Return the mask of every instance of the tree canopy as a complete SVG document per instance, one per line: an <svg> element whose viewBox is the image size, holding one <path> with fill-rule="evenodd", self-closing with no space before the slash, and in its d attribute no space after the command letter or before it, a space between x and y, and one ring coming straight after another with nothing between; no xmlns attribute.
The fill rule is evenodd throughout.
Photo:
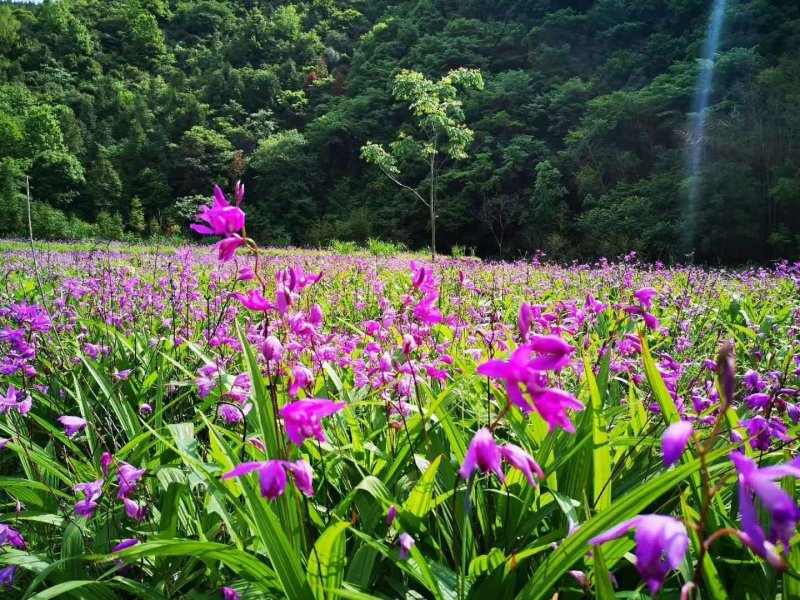
<svg viewBox="0 0 800 600"><path fill-rule="evenodd" d="M643 258L681 261L688 252L701 261L735 263L799 256L800 244L800 4L786 0L739 0L728 4L715 66L703 140L691 139L692 99L703 64L699 59L708 28L710 4L703 0L525 0L241 0L46 0L41 4L0 4L0 198L10 218L0 221L0 236L26 233L24 183L30 176L37 234L53 237L166 233L185 230L188 209L216 183L229 187L240 177L247 187L253 233L264 244L323 245L334 239L361 241L374 235L420 249L430 244L430 211L361 157L362 146L390 148L393 160L414 142L425 153L424 119L451 119L452 132L471 137L463 155L440 148L444 168L437 172L437 244L442 252L455 245L475 248L479 254L516 256L541 251L567 260L636 251ZM449 106L439 113L417 102L424 84L441 85L451 73L481 73L483 86L460 85L457 96L437 98ZM688 180L686 147L700 143L703 158L696 182ZM409 160L403 171L423 191L429 168ZM690 207L686 197L691 183L698 185L697 202Z"/></svg>

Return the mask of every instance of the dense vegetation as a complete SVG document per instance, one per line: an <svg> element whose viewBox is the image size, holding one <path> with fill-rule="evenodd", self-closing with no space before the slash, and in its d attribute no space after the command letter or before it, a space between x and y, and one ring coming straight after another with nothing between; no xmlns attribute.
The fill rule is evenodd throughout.
<svg viewBox="0 0 800 600"><path fill-rule="evenodd" d="M246 236L241 187L230 205L219 190L192 229L218 240L215 253L185 247L169 253L109 245L89 250L36 246L0 251L0 586L18 598L145 599L436 600L626 598L789 600L800 597L800 511L798 504L800 409L800 312L792 301L800 284L799 264L735 271L640 265L632 254L619 263L561 266L530 261L507 263L448 258L433 263L296 250L266 252Z"/></svg>
<svg viewBox="0 0 800 600"><path fill-rule="evenodd" d="M325 245L332 239L361 241L377 236L420 248L430 242L428 209L362 159L359 151L367 142L389 143L400 133L414 133L408 105L393 96L394 75L408 67L434 80L459 67L481 69L484 90L464 90L465 121L475 133L465 159L451 162L440 174L437 228L442 251L457 243L487 254L515 255L540 249L563 258L620 254L633 249L646 258L681 259L694 249L696 259L737 262L797 254L800 190L800 6L793 0L732 0L728 5L714 77L699 198L695 209L688 210L685 161L689 116L709 14L708 0L493 0L300 0L270 1L63 0L34 5L0 5L0 195L4 208L0 235L26 233L25 175L31 178L36 234L47 238L179 233L213 184L243 179L252 197L249 234L269 244ZM425 166L410 161L400 169L411 185L426 186Z"/></svg>

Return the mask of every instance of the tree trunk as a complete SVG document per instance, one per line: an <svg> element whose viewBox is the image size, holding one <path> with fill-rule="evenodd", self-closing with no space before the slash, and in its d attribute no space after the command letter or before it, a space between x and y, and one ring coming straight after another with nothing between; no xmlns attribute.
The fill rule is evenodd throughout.
<svg viewBox="0 0 800 600"><path fill-rule="evenodd" d="M435 212L435 206L432 202L430 205L431 233L431 253L432 261L435 261L436 253L436 235Z"/></svg>

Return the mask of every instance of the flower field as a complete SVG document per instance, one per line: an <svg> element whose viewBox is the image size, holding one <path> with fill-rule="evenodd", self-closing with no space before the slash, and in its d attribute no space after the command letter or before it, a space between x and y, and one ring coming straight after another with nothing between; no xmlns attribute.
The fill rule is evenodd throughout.
<svg viewBox="0 0 800 600"><path fill-rule="evenodd" d="M735 271L639 265L635 258L566 267L534 261L493 264L445 258L430 260L261 250L245 236L243 212L219 195L197 232L222 237L216 249L138 250L117 246L92 250L7 249L0 253L0 503L0 581L15 598L495 598L800 598L800 551L798 493L799 265Z"/></svg>

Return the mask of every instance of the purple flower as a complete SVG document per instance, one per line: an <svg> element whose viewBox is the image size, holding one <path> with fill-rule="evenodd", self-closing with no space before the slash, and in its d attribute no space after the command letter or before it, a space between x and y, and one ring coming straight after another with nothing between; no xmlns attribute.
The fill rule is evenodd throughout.
<svg viewBox="0 0 800 600"><path fill-rule="evenodd" d="M435 305L439 295L437 292L433 292L418 303L416 305L413 311L414 316L421 321L429 325L433 325L441 322L443 317L441 311Z"/></svg>
<svg viewBox="0 0 800 600"><path fill-rule="evenodd" d="M631 529L636 528L635 540L637 545L636 550L637 570L648 586L653 596L658 592L667 574L678 567L685 556L689 543L687 532L683 523L673 517L660 515L640 515L620 524L601 535L590 540L590 544L597 545L619 538L628 533Z"/></svg>
<svg viewBox="0 0 800 600"><path fill-rule="evenodd" d="M97 501L102 494L102 488L104 481L102 478L92 482L84 483L75 485L71 490L75 493L84 493L84 499L77 502L74 507L76 514L83 517L92 518L95 510L99 507Z"/></svg>
<svg viewBox="0 0 800 600"><path fill-rule="evenodd" d="M640 302L645 309L650 309L651 307L653 298L659 294L655 289L649 288L642 288L634 293L634 297Z"/></svg>
<svg viewBox="0 0 800 600"><path fill-rule="evenodd" d="M245 220L245 213L236 206L231 206L226 199L223 192L219 186L215 186L214 197L211 209L206 205L200 205L201 212L197 215L198 219L205 222L209 226L193 224L189 228L202 235L213 235L230 236L236 234L243 228Z"/></svg>
<svg viewBox="0 0 800 600"><path fill-rule="evenodd" d="M143 522L147 514L147 504L140 504L128 498L123 498L124 508L127 516L132 519Z"/></svg>
<svg viewBox="0 0 800 600"><path fill-rule="evenodd" d="M283 353L283 346L279 340L274 335L270 335L265 339L260 348L262 353L267 361L280 361Z"/></svg>
<svg viewBox="0 0 800 600"><path fill-rule="evenodd" d="M145 474L145 469L139 469L123 461L122 461L118 470L119 488L117 496L119 499L126 498L136 489L138 480Z"/></svg>
<svg viewBox="0 0 800 600"><path fill-rule="evenodd" d="M79 417L65 415L58 418L57 420L64 426L67 437L72 437L79 432L86 428L87 422L83 419Z"/></svg>
<svg viewBox="0 0 800 600"><path fill-rule="evenodd" d="M121 551L139 544L139 540L134 538L130 538L122 541L115 546L114 547L111 552L113 553ZM119 569L119 572L124 574L127 571L129 567L126 566ZM113 562L118 565L122 564L124 561L121 559L117 559Z"/></svg>
<svg viewBox="0 0 800 600"><path fill-rule="evenodd" d="M253 311L266 311L270 310L274 307L273 303L266 299L258 289L251 289L247 295L237 292L231 295L241 302L242 305L246 308Z"/></svg>
<svg viewBox="0 0 800 600"><path fill-rule="evenodd" d="M287 483L287 477L283 461L277 460L272 460L268 461L263 461L242 463L226 474L222 475L222 479L228 479L241 477L252 472L258 472L262 496L272 500L278 498L284 493Z"/></svg>
<svg viewBox="0 0 800 600"><path fill-rule="evenodd" d="M14 580L16 566L12 565L4 568L0 570L0 585L2 585L7 592L12 588Z"/></svg>
<svg viewBox="0 0 800 600"><path fill-rule="evenodd" d="M17 410L22 415L26 414L30 411L32 404L31 396L27 395L22 400L22 393L17 391L13 385L9 385L5 395L0 394L0 415L11 410Z"/></svg>
<svg viewBox="0 0 800 600"><path fill-rule="evenodd" d="M545 387L546 377L543 371L561 369L569 360L568 355L573 348L556 336L533 336L530 344L519 348L512 353L508 361L493 359L479 365L477 372L482 375L503 380L511 402L516 405L526 414L535 408L548 423L551 431L556 425L569 432L574 432L574 427L566 412L567 409L583 410L584 406L576 398L564 391ZM539 355L533 359L529 358L533 351ZM525 397L523 391L528 393L529 398Z"/></svg>
<svg viewBox="0 0 800 600"><path fill-rule="evenodd" d="M148 415L152 414L153 410L152 406L148 403L144 403L139 406L139 411L141 415Z"/></svg>
<svg viewBox="0 0 800 600"><path fill-rule="evenodd" d="M413 537L404 531L399 537L400 553L400 559L405 559L408 555L411 549L415 545L415 541Z"/></svg>
<svg viewBox="0 0 800 600"><path fill-rule="evenodd" d="M4 524L0 524L0 545L4 544L8 544L17 549L26 549L26 543L18 531Z"/></svg>
<svg viewBox="0 0 800 600"><path fill-rule="evenodd" d="M112 379L116 381L123 381L128 379L132 371L133 370L128 370L118 371L112 374Z"/></svg>
<svg viewBox="0 0 800 600"><path fill-rule="evenodd" d="M308 368L303 365L295 365L292 369L292 378L288 388L289 397L296 398L300 390L310 387L314 383L315 379L314 374Z"/></svg>
<svg viewBox="0 0 800 600"><path fill-rule="evenodd" d="M289 462L285 463L285 467L292 473L296 487L307 496L311 497L314 495L313 482L313 478L314 474L309 463L303 459L299 459L293 463Z"/></svg>
<svg viewBox="0 0 800 600"><path fill-rule="evenodd" d="M676 463L680 458L686 448L694 430L693 424L688 421L677 421L666 428L662 438L663 461L666 466L670 466Z"/></svg>
<svg viewBox="0 0 800 600"><path fill-rule="evenodd" d="M312 487L313 473L308 463L303 460L299 460L294 463L280 460L263 461L242 463L229 472L223 475L221 479L228 479L241 477L249 473L258 472L262 496L272 500L278 498L284 493L288 481L286 472L287 468L292 474L296 485L307 496L312 496L314 492Z"/></svg>
<svg viewBox="0 0 800 600"><path fill-rule="evenodd" d="M404 334L402 340L402 353L407 356L416 349L417 345L415 340L413 336L409 334Z"/></svg>
<svg viewBox="0 0 800 600"><path fill-rule="evenodd" d="M101 467L101 471L103 476L107 476L109 471L110 466L113 461L113 456L108 452L104 452L101 456L100 461Z"/></svg>
<svg viewBox="0 0 800 600"><path fill-rule="evenodd" d="M139 539L131 538L122 541L115 546L114 547L111 552L113 553L118 552L136 545L139 543Z"/></svg>
<svg viewBox="0 0 800 600"><path fill-rule="evenodd" d="M387 526L391 526L395 519L397 515L398 511L396 506L392 505L389 509L387 514L386 521Z"/></svg>
<svg viewBox="0 0 800 600"><path fill-rule="evenodd" d="M753 460L739 453L731 453L730 458L738 472L739 486L739 501L743 531L740 537L753 551L777 568L786 568L777 550L776 545L780 541L787 551L789 547L789 542L800 519L800 508L792 497L778 485L775 481L784 477L800 478L800 456L786 464L766 467L759 469ZM758 519L752 495L756 496L771 516L771 526L769 534L766 538Z"/></svg>
<svg viewBox="0 0 800 600"><path fill-rule="evenodd" d="M0 438L0 449L2 449L8 444L10 440L6 438Z"/></svg>
<svg viewBox="0 0 800 600"><path fill-rule="evenodd" d="M221 588L222 593L223 597L223 600L240 600L240 596L236 590L230 587L225 586Z"/></svg>
<svg viewBox="0 0 800 600"><path fill-rule="evenodd" d="M534 472L540 479L544 479L544 473L536 461L520 447L509 443L503 446L500 451L503 458L513 467L521 471L532 487L537 485L533 476Z"/></svg>
<svg viewBox="0 0 800 600"><path fill-rule="evenodd" d="M466 453L464 461L459 471L461 477L468 480L477 469L485 474L491 471L495 473L502 483L506 480L501 467L501 453L494 439L491 431L486 428L482 428L476 433L471 442Z"/></svg>
<svg viewBox="0 0 800 600"><path fill-rule="evenodd" d="M300 445L308 438L314 437L321 442L326 441L321 424L321 419L337 412L347 404L343 402L337 403L327 399L317 398L310 398L296 401L286 405L279 411L284 420L287 435L293 443Z"/></svg>

